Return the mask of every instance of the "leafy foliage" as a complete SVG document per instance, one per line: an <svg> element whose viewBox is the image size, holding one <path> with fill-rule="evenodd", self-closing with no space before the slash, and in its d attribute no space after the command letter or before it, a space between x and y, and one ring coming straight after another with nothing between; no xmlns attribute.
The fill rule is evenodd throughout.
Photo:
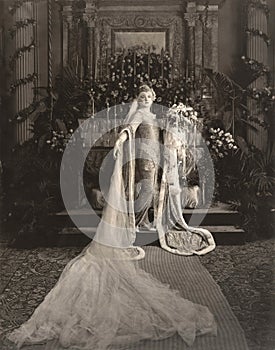
<svg viewBox="0 0 275 350"><path fill-rule="evenodd" d="M249 146L243 142L242 149L239 149L236 156L230 162L231 170L226 163L221 171L226 185L221 189L224 195L229 201L233 203L235 208L241 213L243 220L243 225L247 232L253 237L268 237L272 235L274 231L274 216L273 209L275 204L274 199L275 171L274 166L275 157L274 147L270 146L265 153L253 146Z"/></svg>
<svg viewBox="0 0 275 350"><path fill-rule="evenodd" d="M56 152L50 150L45 148L42 149L37 139L31 139L23 144L15 147L10 158L5 167L4 186L6 190L6 224L10 231L17 232L17 238L24 242L27 237L31 239L35 239L36 243L45 243L50 237L51 232L49 227L46 225L48 214L59 210L62 206L60 190L58 185L60 160ZM31 241L32 240L28 240L28 245Z"/></svg>

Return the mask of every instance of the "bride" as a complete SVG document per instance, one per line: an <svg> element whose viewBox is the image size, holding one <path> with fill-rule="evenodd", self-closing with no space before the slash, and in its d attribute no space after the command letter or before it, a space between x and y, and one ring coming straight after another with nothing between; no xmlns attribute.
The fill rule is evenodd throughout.
<svg viewBox="0 0 275 350"><path fill-rule="evenodd" d="M175 164L176 152L167 152L163 166L161 180L158 188L156 161L161 153L154 139L157 135L154 115L150 111L155 95L153 90L146 85L140 88L139 94L126 119L126 126L121 132L113 151L115 164L102 216L93 241L76 257L67 264L55 286L36 309L28 321L10 333L7 338L19 347L26 344L47 343L47 349L75 349L90 350L125 349L131 344L149 340L159 340L167 338L177 333L188 345L192 345L197 335L216 334L216 322L207 307L193 303L181 297L179 292L162 283L139 267L136 260L144 258L145 254L143 248L134 246L137 225L158 230L161 246L170 252L183 255L204 254L213 249L215 245L211 235L208 231L189 227L185 222L180 211L178 192L172 189L178 182ZM148 221L148 210L152 202L156 211L153 224ZM140 190L135 192L135 167L139 167L138 179L141 183ZM171 143L168 135L163 137L163 143L169 148ZM138 155L140 161L135 163L133 155ZM145 194L140 201L136 192L142 195L142 190ZM141 136L139 142L135 142L139 132ZM170 225L176 219L176 225ZM157 199L154 193L159 192Z"/></svg>

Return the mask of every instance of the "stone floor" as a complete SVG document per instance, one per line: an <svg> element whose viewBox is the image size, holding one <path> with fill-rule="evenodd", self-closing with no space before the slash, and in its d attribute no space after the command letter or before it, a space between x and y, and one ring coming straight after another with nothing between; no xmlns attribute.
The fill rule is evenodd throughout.
<svg viewBox="0 0 275 350"><path fill-rule="evenodd" d="M272 298L275 294L272 290L272 284L274 272L274 239L249 243L241 246L218 246L215 251L205 256L201 257L201 261L210 272L215 280L220 286L245 332L250 350L273 350L275 346L275 311L272 305ZM67 262L80 252L81 248L55 248L38 248L29 250L21 249L0 248L0 272L1 276L0 293L1 310L0 319L0 332L4 334L8 330L16 327L26 320L48 292L54 285ZM8 343L1 341L0 348L4 350L10 349Z"/></svg>

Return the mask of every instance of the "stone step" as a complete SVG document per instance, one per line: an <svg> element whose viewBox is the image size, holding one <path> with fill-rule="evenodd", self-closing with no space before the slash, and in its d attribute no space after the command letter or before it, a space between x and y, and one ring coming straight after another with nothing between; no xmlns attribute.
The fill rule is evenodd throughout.
<svg viewBox="0 0 275 350"><path fill-rule="evenodd" d="M242 229L238 227L234 226L201 226L211 232L214 238L217 245L229 245L244 244L245 242L245 231Z"/></svg>
<svg viewBox="0 0 275 350"><path fill-rule="evenodd" d="M75 246L88 244L91 239L93 238L96 231L96 227L82 227L81 230L74 227L67 227L62 229L59 233L59 237L57 243L60 246ZM234 226L201 226L208 230L212 233L217 244L218 245L224 245L245 244L245 232L241 229ZM156 231L141 231L137 233L135 245L143 245L150 244L158 240L158 235Z"/></svg>
<svg viewBox="0 0 275 350"><path fill-rule="evenodd" d="M238 226L240 223L240 216L238 212L227 208L219 207L213 207L215 208L205 209L204 208L198 209L183 209L183 215L187 223L191 226L214 226L233 225ZM71 210L69 214L65 211L49 216L49 222L58 227L66 227L75 226L73 222L77 222L79 227L96 227L100 221L101 211L92 211L88 209L84 208L85 209L79 209ZM153 210L150 210L151 218L153 215Z"/></svg>

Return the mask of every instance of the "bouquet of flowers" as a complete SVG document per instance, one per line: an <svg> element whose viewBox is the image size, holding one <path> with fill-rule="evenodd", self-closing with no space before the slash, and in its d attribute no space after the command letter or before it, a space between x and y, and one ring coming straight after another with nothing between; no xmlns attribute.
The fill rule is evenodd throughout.
<svg viewBox="0 0 275 350"><path fill-rule="evenodd" d="M198 125L200 122L198 118L198 112L194 110L194 108L186 105L181 102L178 104L174 104L168 111L167 116L172 124L172 125L176 125L184 127L184 126L189 125Z"/></svg>
<svg viewBox="0 0 275 350"><path fill-rule="evenodd" d="M216 128L211 128L207 131L209 131L209 135L206 141L206 143L208 146L211 153L214 157L215 158L220 159L218 158L223 158L228 155L231 151L235 150L238 148L234 140L232 135L228 132L226 132L223 130L219 128L215 129Z"/></svg>

